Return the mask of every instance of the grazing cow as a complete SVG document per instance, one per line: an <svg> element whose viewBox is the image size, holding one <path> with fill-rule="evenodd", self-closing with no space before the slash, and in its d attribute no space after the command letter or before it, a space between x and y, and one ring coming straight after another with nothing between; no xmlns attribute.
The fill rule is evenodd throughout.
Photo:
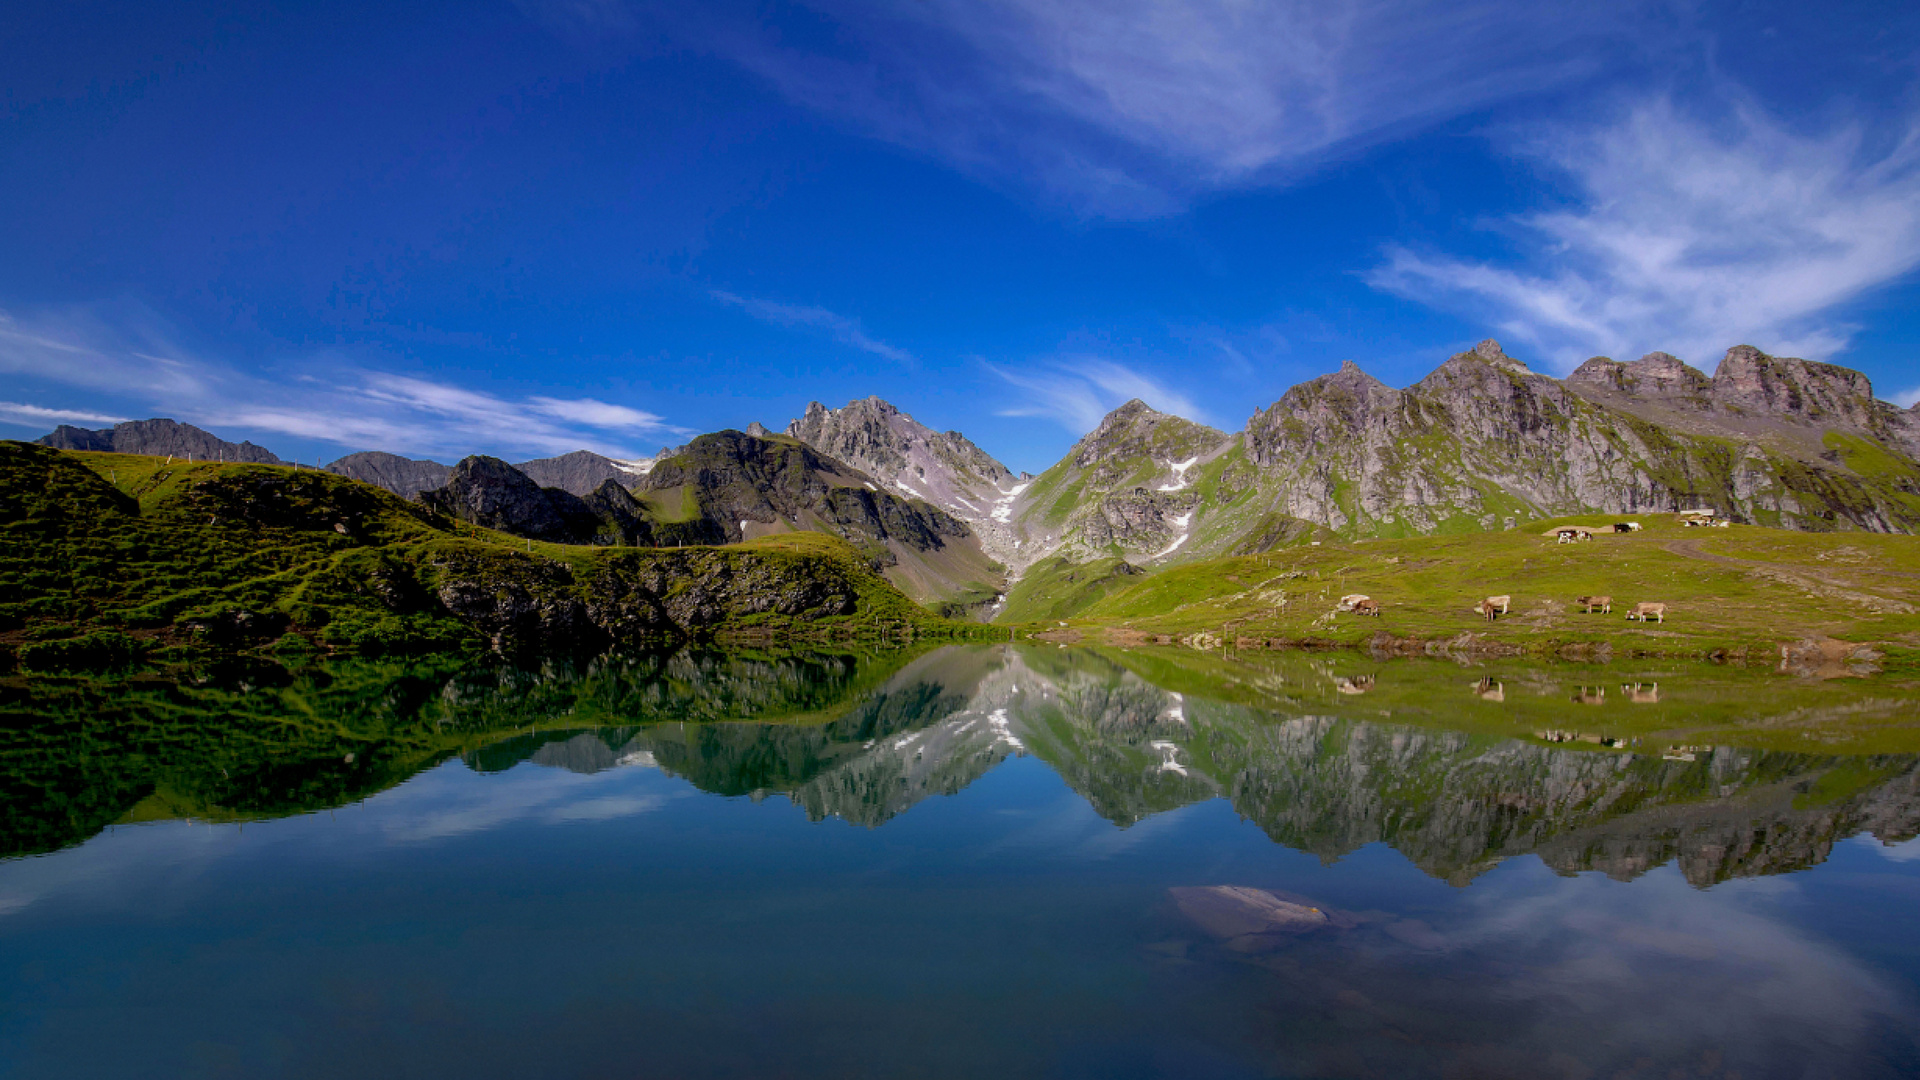
<svg viewBox="0 0 1920 1080"><path fill-rule="evenodd" d="M1587 687L1583 686L1577 688L1571 699L1575 703L1590 705L1603 705L1605 701L1605 687Z"/></svg>
<svg viewBox="0 0 1920 1080"><path fill-rule="evenodd" d="M1561 531L1556 534L1556 542L1563 544L1572 542L1575 538L1571 532L1567 531Z"/></svg>
<svg viewBox="0 0 1920 1080"><path fill-rule="evenodd" d="M1625 616L1629 620L1647 621L1651 620L1664 623L1665 603L1656 603L1643 602L1638 604Z"/></svg>
<svg viewBox="0 0 1920 1080"><path fill-rule="evenodd" d="M1492 623L1500 612L1500 607L1490 599L1481 601L1474 610L1488 621Z"/></svg>
<svg viewBox="0 0 1920 1080"><path fill-rule="evenodd" d="M1487 602L1497 607L1501 615L1507 614L1510 606L1511 599L1511 595L1498 595L1485 598Z"/></svg>
<svg viewBox="0 0 1920 1080"><path fill-rule="evenodd" d="M1626 522L1624 525L1624 531L1632 532L1642 530L1643 526L1638 522Z"/></svg>
<svg viewBox="0 0 1920 1080"><path fill-rule="evenodd" d="M1357 615L1379 617L1381 612L1381 607L1378 601L1368 598L1362 597L1353 604L1351 610Z"/></svg>
<svg viewBox="0 0 1920 1080"><path fill-rule="evenodd" d="M1596 609L1606 613L1611 613L1611 597L1604 595L1581 596L1575 601L1582 606L1584 613L1593 613Z"/></svg>
<svg viewBox="0 0 1920 1080"><path fill-rule="evenodd" d="M1483 700L1494 702L1504 702L1504 688L1502 682L1487 675L1470 687L1476 695Z"/></svg>
<svg viewBox="0 0 1920 1080"><path fill-rule="evenodd" d="M1336 609L1342 611L1352 611L1358 603L1371 599L1365 594L1348 594L1340 599Z"/></svg>
<svg viewBox="0 0 1920 1080"><path fill-rule="evenodd" d="M1659 690L1657 682L1646 684L1622 684L1621 689L1631 703L1659 703Z"/></svg>
<svg viewBox="0 0 1920 1080"><path fill-rule="evenodd" d="M1353 677L1339 676L1334 677L1334 681L1337 692L1350 695L1357 695L1367 693L1375 686L1375 675L1358 675Z"/></svg>

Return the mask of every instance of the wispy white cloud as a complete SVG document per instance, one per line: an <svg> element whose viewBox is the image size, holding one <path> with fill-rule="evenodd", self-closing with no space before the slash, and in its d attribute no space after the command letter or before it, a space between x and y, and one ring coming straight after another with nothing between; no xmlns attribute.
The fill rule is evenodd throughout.
<svg viewBox="0 0 1920 1080"><path fill-rule="evenodd" d="M28 426L43 426L49 423L62 424L114 424L128 419L92 412L54 408L11 402L0 402L0 423L10 423Z"/></svg>
<svg viewBox="0 0 1920 1080"><path fill-rule="evenodd" d="M1913 387L1896 392L1888 399L1904 407L1910 408L1920 403L1920 387Z"/></svg>
<svg viewBox="0 0 1920 1080"><path fill-rule="evenodd" d="M1315 165L1328 157L1505 99L1538 91L1608 62L1607 41L1627 38L1640 23L1640 5L1599 7L1556 0L1531 4L1429 0L1284 0L1255 4L1234 0L929 0L901 6L815 0L809 5L839 24L830 51L797 46L749 23L716 27L713 14L663 16L763 77L801 105L842 118L868 134L935 155L964 169L1037 187L1087 212L1120 217L1167 213L1197 191L1246 184Z"/></svg>
<svg viewBox="0 0 1920 1080"><path fill-rule="evenodd" d="M1203 412L1189 397L1152 377L1111 361L1093 357L1071 356L1051 361L1034 370L1014 370L988 362L987 367L1019 392L996 408L998 416L1041 417L1053 420L1077 436L1093 430L1108 413L1128 400L1137 398L1157 410L1205 423Z"/></svg>
<svg viewBox="0 0 1920 1080"><path fill-rule="evenodd" d="M715 290L710 294L714 299L739 308L763 322L784 327L800 327L822 330L841 343L899 363L913 365L914 357L909 353L870 336L857 320L816 306L794 305L741 296L730 292Z"/></svg>
<svg viewBox="0 0 1920 1080"><path fill-rule="evenodd" d="M1629 357L1658 348L1700 363L1739 343L1817 359L1845 349L1853 329L1833 315L1835 308L1920 266L1920 128L1882 153L1867 153L1861 128L1849 126L1812 136L1791 132L1750 104L1737 106L1729 123L1719 129L1661 100L1641 105L1613 124L1534 137L1520 148L1572 180L1579 199L1566 208L1526 215L1494 226L1512 235L1522 268L1394 246L1368 279L1377 287L1495 324L1504 335L1535 345L1563 369L1595 353Z"/></svg>
<svg viewBox="0 0 1920 1080"><path fill-rule="evenodd" d="M584 448L624 457L635 453L628 439L691 434L646 410L592 398L506 397L423 378L377 370L338 355L309 357L279 365L285 377L276 378L196 353L176 343L162 321L140 307L100 304L19 315L0 312L0 374L18 375L223 432L274 433L328 442L346 449L380 449L411 454L560 453ZM50 424L64 422L115 423L121 418L92 410L0 403L0 422Z"/></svg>

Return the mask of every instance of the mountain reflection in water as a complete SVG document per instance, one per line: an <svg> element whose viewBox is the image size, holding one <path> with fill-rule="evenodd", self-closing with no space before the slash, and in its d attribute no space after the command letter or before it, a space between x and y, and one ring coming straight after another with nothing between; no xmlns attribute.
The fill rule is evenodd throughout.
<svg viewBox="0 0 1920 1080"><path fill-rule="evenodd" d="M1895 684L1814 684L1706 667L1624 672L1269 655L1250 657L1002 645L866 654L647 653L531 668L344 663L302 669L242 661L182 678L0 682L5 853L44 856L0 861L0 950L15 977L0 992L0 1075L223 1074L1010 1076L1903 1076L1920 1068L1920 791L1913 702Z"/></svg>
<svg viewBox="0 0 1920 1080"><path fill-rule="evenodd" d="M1102 817L1121 826L1206 799L1223 798L1280 844L1330 860L1383 841L1428 873L1461 885L1507 857L1531 853L1559 872L1598 870L1624 880L1675 859L1694 885L1818 864L1835 842L1862 831L1890 844L1920 835L1920 754L1835 755L1705 746L1636 748L1641 740L1543 730L1521 739L1360 718L1352 688L1377 676L1334 673L1324 661L1255 673L1281 707L1229 703L1161 687L1123 652L992 646L910 653L762 655L689 652L606 657L588 664L450 671L346 664L294 674L268 663L211 671L183 683L65 681L11 686L6 701L4 853L44 851L80 840L109 823L184 817L228 820L296 813L363 799L455 754L475 771L496 772L523 762L587 773L627 766L657 767L717 796L783 794L809 815L877 827L932 795L959 792L1014 753L1039 757ZM1539 671L1528 673L1536 698L1567 700ZM1487 676L1471 688L1480 700L1501 681ZM1561 712L1568 722L1590 720L1585 709Z"/></svg>

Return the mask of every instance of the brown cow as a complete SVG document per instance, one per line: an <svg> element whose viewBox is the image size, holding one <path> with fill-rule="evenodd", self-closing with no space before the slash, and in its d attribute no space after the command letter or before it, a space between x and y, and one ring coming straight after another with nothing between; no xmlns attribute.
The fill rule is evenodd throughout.
<svg viewBox="0 0 1920 1080"><path fill-rule="evenodd" d="M1504 687L1501 681L1487 675L1470 687L1476 695L1483 700L1498 702L1504 702Z"/></svg>
<svg viewBox="0 0 1920 1080"><path fill-rule="evenodd" d="M1647 621L1651 620L1664 623L1665 603L1642 602L1637 604L1625 617L1629 620Z"/></svg>
<svg viewBox="0 0 1920 1080"><path fill-rule="evenodd" d="M1368 598L1362 598L1354 603L1351 610L1356 615L1379 617L1381 613L1381 606L1378 601Z"/></svg>
<svg viewBox="0 0 1920 1080"><path fill-rule="evenodd" d="M1486 597L1486 602L1497 607L1500 614L1504 615L1508 613L1511 601L1511 595L1499 595Z"/></svg>
<svg viewBox="0 0 1920 1080"><path fill-rule="evenodd" d="M1622 684L1621 689L1631 703L1658 703L1660 699L1658 682L1646 684L1637 683L1629 684Z"/></svg>
<svg viewBox="0 0 1920 1080"><path fill-rule="evenodd" d="M1491 599L1481 601L1474 610L1489 622L1494 621L1500 612L1500 608L1491 600Z"/></svg>
<svg viewBox="0 0 1920 1080"><path fill-rule="evenodd" d="M1575 703L1590 705L1602 705L1605 701L1605 687L1587 687L1583 686L1577 688L1571 699Z"/></svg>
<svg viewBox="0 0 1920 1080"><path fill-rule="evenodd" d="M1611 613L1611 597L1603 595L1577 597L1576 603L1582 605L1584 613L1591 613L1597 609L1605 613Z"/></svg>

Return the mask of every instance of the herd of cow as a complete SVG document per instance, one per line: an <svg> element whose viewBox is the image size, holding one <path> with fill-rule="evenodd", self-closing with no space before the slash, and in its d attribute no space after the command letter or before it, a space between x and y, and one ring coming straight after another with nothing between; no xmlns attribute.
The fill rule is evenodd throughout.
<svg viewBox="0 0 1920 1080"><path fill-rule="evenodd" d="M1378 601L1364 594L1350 594L1341 598L1337 609L1360 615L1380 617L1382 607ZM1488 596L1470 609L1488 621L1493 621L1509 612L1512 599L1511 595ZM1628 620L1664 622L1666 607L1664 603L1642 602L1637 604L1625 615ZM1579 596L1575 601L1585 613L1601 612L1611 614L1613 597L1605 595Z"/></svg>
<svg viewBox="0 0 1920 1080"><path fill-rule="evenodd" d="M1624 533L1641 531L1642 524L1626 520L1606 527L1560 526L1545 533L1562 543L1592 540L1594 531ZM1379 602L1364 594L1349 594L1340 600L1338 610L1366 616L1380 617L1382 609ZM1510 612L1511 595L1488 596L1471 607L1472 612L1491 622ZM1640 602L1627 612L1626 620L1664 623L1666 603ZM1575 602L1587 613L1612 613L1612 597L1604 595L1579 596ZM1687 524L1725 525L1726 521L1717 519L1712 510L1683 511L1680 520Z"/></svg>

